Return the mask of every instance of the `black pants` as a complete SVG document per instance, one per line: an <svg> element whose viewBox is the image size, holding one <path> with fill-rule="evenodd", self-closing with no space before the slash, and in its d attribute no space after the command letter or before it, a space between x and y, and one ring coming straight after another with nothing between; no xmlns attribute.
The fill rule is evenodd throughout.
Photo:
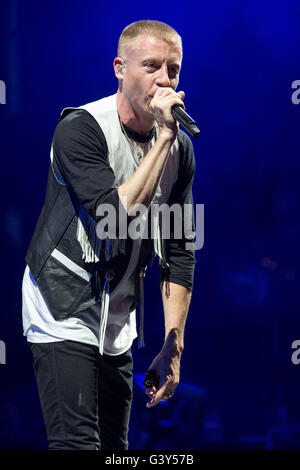
<svg viewBox="0 0 300 470"><path fill-rule="evenodd" d="M127 435L132 397L132 357L130 348L126 353L116 356L100 355L97 347L70 340L52 343L29 343L33 356L34 361L33 365L49 442L49 449L77 449L88 450L109 449L115 450L128 449Z"/></svg>

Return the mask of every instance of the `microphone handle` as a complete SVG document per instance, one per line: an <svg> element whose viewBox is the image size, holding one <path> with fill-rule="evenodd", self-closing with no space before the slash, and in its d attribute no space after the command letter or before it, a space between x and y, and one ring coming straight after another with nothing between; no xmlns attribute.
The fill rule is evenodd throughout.
<svg viewBox="0 0 300 470"><path fill-rule="evenodd" d="M171 113L174 119L180 123L192 136L196 138L200 135L200 131L197 126L195 122L185 111L181 106L177 105L176 105L171 108Z"/></svg>

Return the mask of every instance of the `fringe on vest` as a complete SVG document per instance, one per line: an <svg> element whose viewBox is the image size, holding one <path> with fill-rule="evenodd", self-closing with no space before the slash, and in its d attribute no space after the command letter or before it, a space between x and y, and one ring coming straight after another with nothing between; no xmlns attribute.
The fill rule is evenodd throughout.
<svg viewBox="0 0 300 470"><path fill-rule="evenodd" d="M77 225L77 239L80 244L82 251L82 259L84 259L86 263L95 263L99 262L102 243L104 241L105 245L105 259L108 260L120 253L125 254L125 239L111 239L107 238L103 241L97 234L97 224L91 216L89 216L84 208L80 206Z"/></svg>
<svg viewBox="0 0 300 470"><path fill-rule="evenodd" d="M78 217L77 230L77 239L80 244L82 251L82 257L86 263L95 263L99 262L101 249L103 240L97 236L97 224L91 216L89 216L84 208L80 206ZM159 221L159 213L155 213L153 221L154 228L153 235L154 252L159 258L162 263L165 259L165 254L164 245L162 237L162 232ZM125 239L112 239L106 238L105 241L106 244L105 249L105 259L108 260L114 257L120 253L125 255Z"/></svg>

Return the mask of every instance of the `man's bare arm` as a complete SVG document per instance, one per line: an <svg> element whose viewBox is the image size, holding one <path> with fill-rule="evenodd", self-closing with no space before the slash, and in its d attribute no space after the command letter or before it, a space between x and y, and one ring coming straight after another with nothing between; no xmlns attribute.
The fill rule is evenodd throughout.
<svg viewBox="0 0 300 470"><path fill-rule="evenodd" d="M163 400L165 396L174 392L179 382L180 374L180 364L181 356L184 346L184 330L191 298L191 291L183 286L164 280L161 284L162 297L164 310L165 326L165 340L162 349L148 369L154 369L159 377L160 382L158 390L154 386L150 389L146 389L146 394L151 397L151 401L146 404L148 408L156 405L159 401Z"/></svg>
<svg viewBox="0 0 300 470"><path fill-rule="evenodd" d="M167 339L171 332L173 332L174 338L174 343L179 352L182 352L184 345L184 330L189 307L191 299L191 291L184 286L167 281L162 281L161 286L161 290L164 310L165 328L165 340Z"/></svg>
<svg viewBox="0 0 300 470"><path fill-rule="evenodd" d="M176 92L168 87L163 89L158 89L152 100L151 109L159 128L159 135L154 145L129 180L123 184L118 189L118 193L123 206L127 213L134 204L143 204L148 208L154 196L164 167L171 147L176 137L178 130L178 125L174 120L171 114L171 107L176 104L183 105L184 92Z"/></svg>

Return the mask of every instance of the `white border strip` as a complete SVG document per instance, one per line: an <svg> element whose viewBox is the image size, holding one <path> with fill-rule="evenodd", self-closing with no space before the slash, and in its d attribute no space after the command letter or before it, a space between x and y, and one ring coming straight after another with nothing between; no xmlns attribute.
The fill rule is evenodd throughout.
<svg viewBox="0 0 300 470"><path fill-rule="evenodd" d="M56 249L55 248L51 254L51 256L58 260L60 262L70 270L82 278L87 281L89 281L91 277L91 274L79 266L67 257L62 253Z"/></svg>

